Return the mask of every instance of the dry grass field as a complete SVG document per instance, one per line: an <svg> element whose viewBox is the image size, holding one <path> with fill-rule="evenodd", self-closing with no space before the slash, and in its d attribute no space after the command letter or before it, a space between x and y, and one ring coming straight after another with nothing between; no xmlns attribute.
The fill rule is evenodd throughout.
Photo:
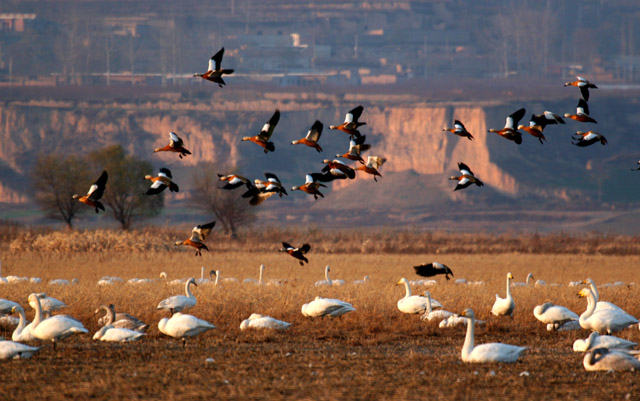
<svg viewBox="0 0 640 401"><path fill-rule="evenodd" d="M312 248L309 264L303 267L286 254L264 250L220 252L212 243L212 251L196 258L191 250L141 249L49 252L20 249L19 244L5 244L2 254L2 274L43 278L43 284L17 284L0 286L0 297L21 302L31 319L32 313L26 302L29 293L44 291L70 305L64 312L80 319L92 334L74 336L60 343L56 350L47 342L32 359L1 362L2 399L200 399L495 399L528 400L576 399L585 400L640 399L640 381L637 372L617 373L585 372L581 355L571 350L574 339L587 337L587 331L551 333L533 317L532 309L546 300L563 305L581 314L587 302L577 296L578 288L567 286L568 282L590 277L600 284L622 281L630 285L601 288L601 299L613 302L640 317L640 256L580 252L548 254L518 252L484 253L398 253L376 252L375 242L370 250L335 253ZM396 303L404 294L404 288L394 284L402 277L416 279L411 266L435 260L449 265L457 277L486 282L481 286L458 285L437 277L438 284L427 288L449 311L459 312L470 306L487 324L476 328L476 344L497 341L530 347L517 364L465 364L459 360L465 328L443 329L397 310ZM185 350L179 341L159 333L156 323L168 313L154 309L161 299L184 292L183 285L167 285L164 281L138 286L123 284L96 286L101 276L155 278L164 270L170 279L200 276L200 266L221 271L221 277L257 278L260 263L266 264L265 279L285 279L284 286L261 286L238 283L206 284L193 288L198 304L187 312L215 324L217 328L187 341ZM135 344L92 342L91 336L98 328L94 311L100 304L114 303L118 311L130 312L150 324L147 336ZM521 282L530 271L538 278L562 287L513 288L516 305L514 318L495 318L489 312L496 293L504 297L506 273L510 271ZM301 316L300 307L318 295L350 301L357 310L337 319L312 319ZM254 312L291 322L294 326L282 333L239 331L240 322ZM331 266L332 279L343 279L348 283L342 287L316 288L327 264ZM49 286L46 281L53 278L80 279L76 286ZM619 333L621 337L640 342L638 326ZM367 274L372 281L364 285L349 284Z"/></svg>

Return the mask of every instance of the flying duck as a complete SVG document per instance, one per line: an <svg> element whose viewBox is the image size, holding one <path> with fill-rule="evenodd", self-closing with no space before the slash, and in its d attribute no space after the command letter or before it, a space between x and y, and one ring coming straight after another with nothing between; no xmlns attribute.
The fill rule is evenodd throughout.
<svg viewBox="0 0 640 401"><path fill-rule="evenodd" d="M447 266L438 262L431 262L433 263L423 264L418 266L414 266L415 272L418 275L424 277L430 277L441 274L445 275L446 280L450 280L449 275L453 276L454 275L451 269Z"/></svg>
<svg viewBox="0 0 640 401"><path fill-rule="evenodd" d="M602 145L606 145L607 141L605 137L598 133L594 131L589 131L585 132L577 131L576 134L572 135L572 140L577 141L571 143L575 145L581 147L586 147L598 142L601 142Z"/></svg>
<svg viewBox="0 0 640 401"><path fill-rule="evenodd" d="M248 190L241 196L244 198L250 198L250 205L258 205L276 193L281 197L288 194L278 178L274 173L265 172L266 181L255 179L253 184L248 183Z"/></svg>
<svg viewBox="0 0 640 401"><path fill-rule="evenodd" d="M190 246L196 248L196 256L201 256L201 250L203 249L209 251L208 247L203 243L204 239L208 236L212 229L215 225L215 221L206 224L198 225L192 229L192 233L190 238L183 241L179 241L175 242L175 246L185 245Z"/></svg>
<svg viewBox="0 0 640 401"><path fill-rule="evenodd" d="M374 176L374 181L378 182L376 176L381 176L378 170L385 163L387 159L383 157L377 156L369 156L366 165L357 167L356 166L355 170L360 170L365 172Z"/></svg>
<svg viewBox="0 0 640 401"><path fill-rule="evenodd" d="M516 130L518 123L522 118L526 111L523 107L507 117L505 125L503 129L499 130L489 129L488 132L493 132L509 140L513 141L517 144L522 144L522 137L520 133Z"/></svg>
<svg viewBox="0 0 640 401"><path fill-rule="evenodd" d="M250 137L243 137L241 141L250 141L255 143L264 148L264 152L267 153L270 151L274 152L275 148L274 143L269 141L277 124L278 124L280 117L280 112L277 108L274 113L268 121L264 125L262 129L258 135Z"/></svg>
<svg viewBox="0 0 640 401"><path fill-rule="evenodd" d="M371 145L364 143L366 138L365 134L353 138L350 140L350 144L348 152L343 154L337 154L336 157L349 159L350 160L358 161L363 164L365 163L361 156L361 152L365 151L370 149Z"/></svg>
<svg viewBox="0 0 640 401"><path fill-rule="evenodd" d="M316 120L304 138L298 140L292 141L292 145L299 144L303 144L315 148L319 152L323 151L319 144L317 143L321 135L323 129L323 125L320 121Z"/></svg>
<svg viewBox="0 0 640 401"><path fill-rule="evenodd" d="M578 76L576 80L571 82L565 82L564 87L570 86L574 86L579 88L582 96L585 101L589 101L589 88L597 89L597 86L584 78Z"/></svg>
<svg viewBox="0 0 640 401"><path fill-rule="evenodd" d="M345 117L345 121L340 125L331 125L329 128L333 130L339 130L351 136L357 137L361 135L357 129L357 128L363 125L366 125L366 122L360 122L358 121L363 111L363 106L359 105L353 109L348 112Z"/></svg>
<svg viewBox="0 0 640 401"><path fill-rule="evenodd" d="M174 132L169 132L170 140L170 144L163 147L154 149L154 153L164 151L180 153L179 154L180 159L184 156L189 155L192 153L184 147L184 144L182 139Z"/></svg>
<svg viewBox="0 0 640 401"><path fill-rule="evenodd" d="M282 242L283 247L278 252L285 252L295 258L299 260L299 263L302 267L304 264L304 262L309 263L308 259L304 255L309 252L311 246L307 243L303 244L300 248L296 248L286 242Z"/></svg>
<svg viewBox="0 0 640 401"><path fill-rule="evenodd" d="M579 99L579 101L576 110L576 114L564 113L564 117L572 119L576 121L583 122L591 122L597 124L596 120L589 116L589 110L587 102L583 99Z"/></svg>
<svg viewBox="0 0 640 401"><path fill-rule="evenodd" d="M224 51L224 47L223 47L214 55L209 59L208 70L203 74L195 74L192 76L196 77L198 76L206 80L211 81L217 83L221 88L225 85L225 81L222 78L223 75L228 75L233 74L234 70L232 69L221 69L221 62L223 57Z"/></svg>
<svg viewBox="0 0 640 401"><path fill-rule="evenodd" d="M103 204L98 200L102 198L105 189L106 183L108 179L108 175L106 171L103 171L100 177L91 185L87 195L83 196L80 196L76 194L72 195L72 199L76 199L80 202L86 204L95 208L95 212L99 214L99 209L105 211Z"/></svg>
<svg viewBox="0 0 640 401"><path fill-rule="evenodd" d="M522 130L537 138L542 145L546 139L543 133L544 128L547 123L545 119L539 115L532 115L528 126L522 125L518 125L518 130Z"/></svg>
<svg viewBox="0 0 640 401"><path fill-rule="evenodd" d="M248 179L242 176L234 174L224 175L218 174L220 181L224 181L228 182L220 189L226 189L228 190L235 189L244 185L251 189L252 185Z"/></svg>
<svg viewBox="0 0 640 401"><path fill-rule="evenodd" d="M325 165L322 170L323 172L327 172L334 175L339 175L341 173L345 175L350 179L354 179L356 175L355 170L349 166L342 162L334 159L333 161L326 159L322 161Z"/></svg>
<svg viewBox="0 0 640 401"><path fill-rule="evenodd" d="M467 165L459 161L458 166L461 176L451 176L448 180L457 180L458 183L454 190L455 191L466 188L472 184L476 184L478 186L484 186L483 182L476 178L473 173Z"/></svg>
<svg viewBox="0 0 640 401"><path fill-rule="evenodd" d="M157 178L150 175L146 175L145 179L152 181L152 185L145 194L150 195L158 194L164 191L168 186L171 192L179 192L179 186L172 181L172 175L170 169L164 168L160 168Z"/></svg>
<svg viewBox="0 0 640 401"><path fill-rule="evenodd" d="M443 131L447 131L451 132L456 135L461 137L465 137L470 140L473 140L474 138L471 133L467 131L463 124L458 120L454 120L454 128L443 128Z"/></svg>
<svg viewBox="0 0 640 401"><path fill-rule="evenodd" d="M319 187L327 187L323 184L314 180L311 174L307 174L305 178L306 178L305 184L300 186L296 186L292 187L292 190L299 190L307 193L313 195L316 200L318 199L318 196L323 197L325 196L319 191Z"/></svg>

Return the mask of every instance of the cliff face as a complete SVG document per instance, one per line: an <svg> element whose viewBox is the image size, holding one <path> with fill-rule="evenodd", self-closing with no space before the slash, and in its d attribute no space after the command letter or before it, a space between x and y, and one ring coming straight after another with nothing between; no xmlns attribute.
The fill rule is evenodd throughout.
<svg viewBox="0 0 640 401"><path fill-rule="evenodd" d="M348 150L348 137L341 132L329 130L327 126L343 121L345 112L358 103L366 105L362 120L368 123L361 129L373 147L367 154L384 156L389 160L381 169L383 177L373 190L386 194L383 183L399 174L402 178L432 176L436 191L442 191L442 199L465 200L469 195L450 191L455 185L446 179L456 172L458 162L465 162L486 185L497 193L512 198L535 196L539 198L567 202L589 191L594 184L584 166L595 160L596 170L605 170L614 154L623 159L629 154L624 142L612 136L625 129L617 121L633 119L628 108L609 105L599 128L606 125L609 145L603 148L599 143L583 150L570 144L570 134L583 127L569 123L561 127L549 127L546 132L548 143L542 146L525 132L523 144L519 146L487 132L487 128L502 128L505 117L522 105L427 104L421 101L388 102L381 98L346 100L281 94L276 96L263 95L260 100L205 101L165 100L131 103L105 102L8 102L0 106L0 203L29 203L30 190L28 176L38 154L71 152L81 154L118 142L128 151L153 162L156 167L166 166L175 170L174 175L185 189L177 199L185 196L191 184L190 171L203 162L216 162L221 168L233 166L249 177L261 177L264 171L276 172L287 186L302 183L306 173L320 170L323 159ZM239 141L242 136L257 134L276 107L281 109L282 117L272 139L276 144L276 152L265 155L256 144ZM302 145L291 146L290 141L303 137L315 119L321 120L325 127L320 143L325 150L322 154ZM174 154L154 154L153 149L167 144L169 131L176 131L184 140L192 155L181 160ZM460 119L475 138L472 142L441 130L450 127L454 119ZM557 113L574 109L573 100L543 105L529 104L524 106L536 112L553 107ZM332 197L370 178L360 173L358 180L331 183ZM417 180L405 183L409 192Z"/></svg>

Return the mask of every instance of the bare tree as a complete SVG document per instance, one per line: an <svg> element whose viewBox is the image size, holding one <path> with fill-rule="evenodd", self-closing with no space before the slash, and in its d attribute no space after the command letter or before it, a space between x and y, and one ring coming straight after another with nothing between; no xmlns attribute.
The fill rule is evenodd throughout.
<svg viewBox="0 0 640 401"><path fill-rule="evenodd" d="M255 219L255 215L254 208L250 206L248 200L241 197L245 190L244 188L239 188L232 190L224 190L219 188L218 167L214 164L208 164L205 166L200 166L193 175L193 190L191 199L192 204L196 207L214 213L226 234L231 236L231 238L236 238L238 228L242 226L247 226L253 223Z"/></svg>
<svg viewBox="0 0 640 401"><path fill-rule="evenodd" d="M35 194L35 200L48 217L64 221L71 230L73 221L80 210L79 207L80 203L72 199L72 195L78 193L85 193L89 189L90 181L85 162L81 159L71 156L54 155L39 155L31 175L31 181Z"/></svg>

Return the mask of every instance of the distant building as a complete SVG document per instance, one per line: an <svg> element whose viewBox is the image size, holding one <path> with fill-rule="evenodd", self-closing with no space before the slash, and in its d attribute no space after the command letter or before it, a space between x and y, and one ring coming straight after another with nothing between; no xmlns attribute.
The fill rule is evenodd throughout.
<svg viewBox="0 0 640 401"><path fill-rule="evenodd" d="M36 18L36 14L10 13L0 13L0 31L8 31L23 32L25 28L25 20L33 20Z"/></svg>

